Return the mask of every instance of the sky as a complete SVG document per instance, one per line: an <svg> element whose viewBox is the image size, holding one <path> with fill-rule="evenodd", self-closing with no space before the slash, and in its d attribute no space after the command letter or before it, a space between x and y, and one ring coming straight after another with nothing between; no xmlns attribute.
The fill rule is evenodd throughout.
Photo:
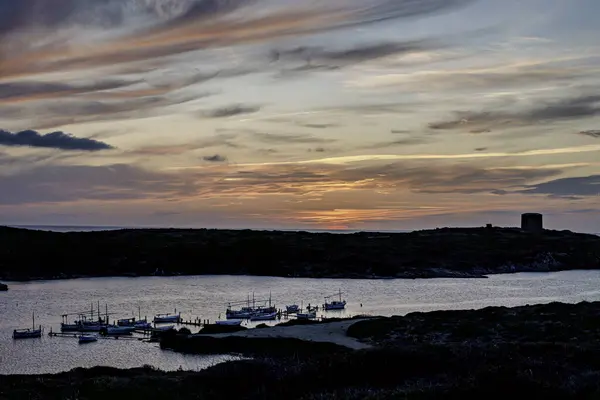
<svg viewBox="0 0 600 400"><path fill-rule="evenodd" d="M544 212L546 228L600 232L600 28L596 20L600 2L593 0L0 0L0 224L142 226L275 229L413 230L446 226L519 226L521 212Z"/></svg>

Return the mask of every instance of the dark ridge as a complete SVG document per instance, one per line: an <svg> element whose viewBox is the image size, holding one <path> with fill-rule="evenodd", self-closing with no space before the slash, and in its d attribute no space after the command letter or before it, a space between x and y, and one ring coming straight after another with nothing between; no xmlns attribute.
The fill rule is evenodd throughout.
<svg viewBox="0 0 600 400"><path fill-rule="evenodd" d="M576 269L600 269L600 237L566 231L546 231L536 234L510 228L447 228L406 233L366 233L343 234L272 231L190 229L127 229L112 231L62 233L14 228L0 228L0 278L7 280L48 279L105 276L188 275L216 274L330 278L395 278L482 277L488 274L528 271L540 272Z"/></svg>

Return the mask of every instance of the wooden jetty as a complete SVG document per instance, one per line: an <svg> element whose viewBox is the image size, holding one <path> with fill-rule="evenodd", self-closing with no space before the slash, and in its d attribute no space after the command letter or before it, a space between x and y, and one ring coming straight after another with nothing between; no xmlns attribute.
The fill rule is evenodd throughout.
<svg viewBox="0 0 600 400"><path fill-rule="evenodd" d="M126 340L134 340L141 341L148 339L143 337L125 336L113 335L108 336L104 336L98 335L97 338L100 339ZM52 332L52 331L47 334L51 337L59 337L78 338L82 333L72 333Z"/></svg>

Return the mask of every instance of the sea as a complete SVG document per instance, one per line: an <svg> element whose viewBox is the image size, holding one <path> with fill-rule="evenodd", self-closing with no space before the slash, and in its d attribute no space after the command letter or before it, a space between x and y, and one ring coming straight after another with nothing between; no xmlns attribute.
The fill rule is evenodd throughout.
<svg viewBox="0 0 600 400"><path fill-rule="evenodd" d="M327 312L326 316L380 315L384 316L401 315L416 311L475 309L490 306L515 306L559 301L570 303L600 300L600 271L587 270L546 273L523 273L491 276L486 279L421 279L413 280L391 279L326 279L231 276L122 277L20 282L8 282L9 290L0 294L0 374L34 374L55 373L79 367L106 366L128 368L149 365L165 370L200 370L236 357L224 355L188 355L161 350L158 344L135 339L102 339L95 343L81 344L73 337L51 337L47 333L60 331L61 315L77 313L100 309L103 314L108 312L110 320L141 315L150 319L157 313L180 313L184 320L208 320L212 322L224 318L228 302L247 301L263 304L269 300L280 309L289 304L318 305L324 303L324 297L341 292L347 303L347 310ZM13 329L31 327L35 314L35 324L44 327L43 338L14 340L11 336ZM189 326L193 333L200 328Z"/></svg>

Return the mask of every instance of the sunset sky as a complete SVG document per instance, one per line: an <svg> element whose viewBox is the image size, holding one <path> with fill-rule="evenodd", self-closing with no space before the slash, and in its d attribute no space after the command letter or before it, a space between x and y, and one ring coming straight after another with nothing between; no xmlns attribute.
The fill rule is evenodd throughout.
<svg viewBox="0 0 600 400"><path fill-rule="evenodd" d="M30 224L246 228L405 230L444 226L519 225L521 212L544 212L546 228L600 232L600 0L41 0L0 0L0 224Z"/></svg>

